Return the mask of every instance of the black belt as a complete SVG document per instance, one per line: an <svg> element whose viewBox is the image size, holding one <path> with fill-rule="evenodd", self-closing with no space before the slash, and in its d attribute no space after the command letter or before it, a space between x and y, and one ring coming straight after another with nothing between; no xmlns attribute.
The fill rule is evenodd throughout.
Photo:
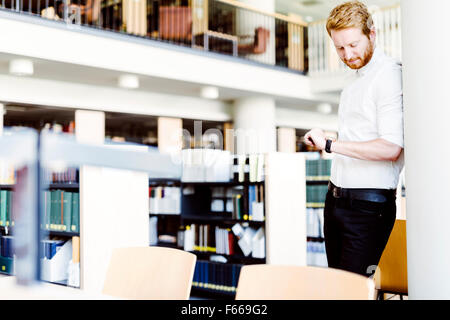
<svg viewBox="0 0 450 320"><path fill-rule="evenodd" d="M328 185L328 189L332 194L334 198L346 198L351 199L368 201L375 202L385 202L391 199L395 199L396 193L396 189L373 189L351 188L341 188L336 186L330 181Z"/></svg>

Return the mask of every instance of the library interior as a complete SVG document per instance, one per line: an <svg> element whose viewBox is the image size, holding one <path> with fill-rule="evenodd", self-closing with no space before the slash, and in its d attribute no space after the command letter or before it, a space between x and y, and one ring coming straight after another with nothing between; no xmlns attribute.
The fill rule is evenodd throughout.
<svg viewBox="0 0 450 320"><path fill-rule="evenodd" d="M318 127L332 142L340 138L342 90L354 80L357 72L343 63L327 30L327 19L332 9L346 1L275 0L3 0L0 9L0 299L283 300L388 300L449 299L450 259L445 243L450 242L447 188L444 177L450 176L446 135L450 96L445 73L450 71L450 41L444 35L450 2L445 0L362 0L371 14L376 32L376 49L402 64L404 131L404 163L395 192L396 219L380 261L366 276L328 266L324 219L324 209L336 154L310 144L305 134Z"/></svg>

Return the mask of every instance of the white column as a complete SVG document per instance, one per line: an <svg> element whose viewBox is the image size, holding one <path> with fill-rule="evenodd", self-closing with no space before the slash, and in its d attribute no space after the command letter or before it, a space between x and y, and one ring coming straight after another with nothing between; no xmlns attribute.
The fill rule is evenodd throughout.
<svg viewBox="0 0 450 320"><path fill-rule="evenodd" d="M275 102L273 98L259 97L247 97L235 100L234 105L234 134L237 140L235 148L236 153L240 154L247 153L264 153L276 151Z"/></svg>
<svg viewBox="0 0 450 320"><path fill-rule="evenodd" d="M450 61L448 57L450 50L450 38L446 35L448 12L450 12L450 1L444 0L408 0L402 2L402 30L409 30L402 33L403 77L405 124L405 152L407 239L409 299L450 299L450 252L448 248L450 241L450 233L448 229L450 223L449 180L450 176L448 130L448 120L450 116L450 94L448 76L450 72Z"/></svg>
<svg viewBox="0 0 450 320"><path fill-rule="evenodd" d="M4 122L4 117L5 109L3 104L0 104L0 134L1 136L3 132Z"/></svg>
<svg viewBox="0 0 450 320"><path fill-rule="evenodd" d="M81 288L87 292L95 294L102 292L104 281L113 249L121 247L144 247L149 245L149 226L148 177L146 173L102 167L82 166L80 174L80 250ZM105 136L105 112L77 110L75 114L76 134L78 142L103 145ZM144 146L124 145L109 146L113 148L147 152L148 148Z"/></svg>
<svg viewBox="0 0 450 320"><path fill-rule="evenodd" d="M258 27L264 27L270 31L270 36L268 45L265 53L261 54L253 54L247 55L247 58L257 61L275 65L275 18L260 13L238 8L237 11L236 26L238 35L251 35L255 34L255 29ZM239 0L243 3L257 9L270 13L275 13L275 0Z"/></svg>
<svg viewBox="0 0 450 320"><path fill-rule="evenodd" d="M295 128L291 128L281 127L282 128L278 128L277 133L277 151L280 152L295 153L296 151L296 132Z"/></svg>

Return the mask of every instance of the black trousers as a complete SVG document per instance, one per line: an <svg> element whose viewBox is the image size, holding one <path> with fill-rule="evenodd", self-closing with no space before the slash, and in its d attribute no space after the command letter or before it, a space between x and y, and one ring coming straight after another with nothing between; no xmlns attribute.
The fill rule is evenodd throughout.
<svg viewBox="0 0 450 320"><path fill-rule="evenodd" d="M327 257L329 267L334 268L341 269L367 276L371 276L375 271L388 240L396 218L396 210L395 197L392 197L385 202L381 203L344 198L334 198L329 190L326 197L324 213L324 232Z"/></svg>

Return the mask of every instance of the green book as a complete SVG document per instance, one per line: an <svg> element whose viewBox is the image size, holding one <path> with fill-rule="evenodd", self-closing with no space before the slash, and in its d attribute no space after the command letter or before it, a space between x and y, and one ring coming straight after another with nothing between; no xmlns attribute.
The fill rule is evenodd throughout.
<svg viewBox="0 0 450 320"><path fill-rule="evenodd" d="M12 210L12 191L7 191L6 208L6 226L11 226L13 225Z"/></svg>
<svg viewBox="0 0 450 320"><path fill-rule="evenodd" d="M6 190L1 190L0 193L0 226L5 226L6 224L6 201L7 197Z"/></svg>
<svg viewBox="0 0 450 320"><path fill-rule="evenodd" d="M70 192L64 192L63 195L63 209L62 207L63 213L63 218L62 231L67 231L68 233L71 229L71 223L72 199L72 195L74 195Z"/></svg>
<svg viewBox="0 0 450 320"><path fill-rule="evenodd" d="M80 220L79 213L79 193L73 193L72 196L72 212L71 227L70 231L73 232L78 232L80 231L79 220Z"/></svg>
<svg viewBox="0 0 450 320"><path fill-rule="evenodd" d="M65 192L61 190L58 190L58 197L57 195L58 203L57 208L56 227L57 231L63 231L63 206L64 196Z"/></svg>
<svg viewBox="0 0 450 320"><path fill-rule="evenodd" d="M52 206L51 213L50 230L59 231L59 227L61 223L61 191L57 190L52 192Z"/></svg>

